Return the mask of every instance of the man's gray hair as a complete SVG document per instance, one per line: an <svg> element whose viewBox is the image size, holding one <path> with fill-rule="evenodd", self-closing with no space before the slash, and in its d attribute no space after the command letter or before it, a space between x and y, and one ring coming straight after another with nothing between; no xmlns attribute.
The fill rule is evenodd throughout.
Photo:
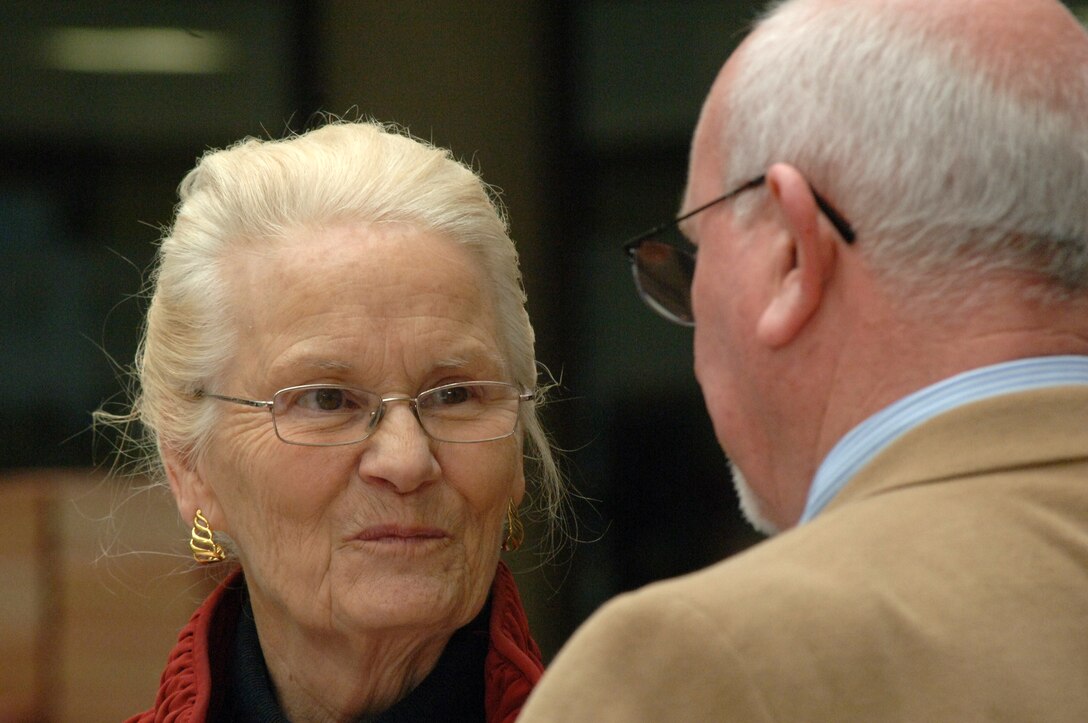
<svg viewBox="0 0 1088 723"><path fill-rule="evenodd" d="M726 95L721 140L727 164L721 186L726 189L781 161L792 164L849 219L857 231L859 249L885 279L924 289L965 275L1009 271L1040 276L1049 295L1078 296L1088 292L1088 63L1073 51L1066 59L1059 47L1045 57L1023 57L1010 48L980 49L969 33L948 31L949 20L936 2L911 12L898 3L794 2L775 5L741 49L739 67Z"/></svg>

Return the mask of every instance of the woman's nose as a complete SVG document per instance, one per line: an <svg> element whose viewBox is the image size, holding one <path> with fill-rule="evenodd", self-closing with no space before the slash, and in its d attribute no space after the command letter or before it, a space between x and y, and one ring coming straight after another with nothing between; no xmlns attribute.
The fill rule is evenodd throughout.
<svg viewBox="0 0 1088 723"><path fill-rule="evenodd" d="M362 446L359 464L360 475L366 481L391 486L404 495L440 478L441 470L432 450L432 442L423 429L409 404L398 401L388 403L385 412L374 431Z"/></svg>

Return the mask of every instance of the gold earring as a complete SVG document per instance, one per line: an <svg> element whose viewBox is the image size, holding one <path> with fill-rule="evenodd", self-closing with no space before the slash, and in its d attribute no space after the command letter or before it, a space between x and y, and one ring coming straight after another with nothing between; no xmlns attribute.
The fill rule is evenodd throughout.
<svg viewBox="0 0 1088 723"><path fill-rule="evenodd" d="M214 539L212 530L208 521L201 509L197 509L194 518L193 526L189 545L196 563L209 564L223 561L226 557L224 550Z"/></svg>
<svg viewBox="0 0 1088 723"><path fill-rule="evenodd" d="M518 509L512 497L508 505L507 520L507 531L501 547L502 551L514 551L521 547L524 540L524 528L519 516Z"/></svg>

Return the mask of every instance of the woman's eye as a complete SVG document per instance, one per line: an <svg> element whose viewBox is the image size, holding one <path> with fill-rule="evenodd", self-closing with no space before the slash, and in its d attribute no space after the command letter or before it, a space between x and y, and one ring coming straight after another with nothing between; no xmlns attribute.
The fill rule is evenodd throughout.
<svg viewBox="0 0 1088 723"><path fill-rule="evenodd" d="M463 403L469 401L473 396L471 388L467 386L457 386L441 389L437 394L437 402L441 405L454 405Z"/></svg>
<svg viewBox="0 0 1088 723"><path fill-rule="evenodd" d="M340 388L330 387L328 388L317 388L308 390L299 397L296 404L308 410L333 412L357 409L359 405L352 397L348 391Z"/></svg>

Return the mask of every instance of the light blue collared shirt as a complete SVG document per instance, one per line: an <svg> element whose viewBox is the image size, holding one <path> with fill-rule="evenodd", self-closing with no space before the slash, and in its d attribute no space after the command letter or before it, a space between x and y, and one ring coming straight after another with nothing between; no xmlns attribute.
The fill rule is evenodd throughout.
<svg viewBox="0 0 1088 723"><path fill-rule="evenodd" d="M898 437L938 415L951 409L994 396L1054 386L1071 385L1088 385L1088 356L1074 356L1070 355L1024 359L976 369L949 378L904 397L865 420L840 439L823 461L816 472L800 522L805 523L815 518L856 473Z"/></svg>

